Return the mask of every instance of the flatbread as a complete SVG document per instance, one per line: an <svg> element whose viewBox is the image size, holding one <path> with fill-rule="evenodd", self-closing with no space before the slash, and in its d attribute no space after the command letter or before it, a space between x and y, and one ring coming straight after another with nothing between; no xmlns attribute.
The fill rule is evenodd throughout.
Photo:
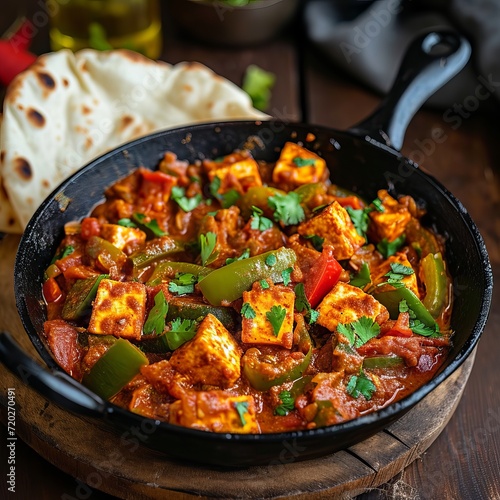
<svg viewBox="0 0 500 500"><path fill-rule="evenodd" d="M4 102L3 121L0 133L0 232L22 232L35 210L53 189L74 172L94 158L119 145L157 130L206 121L242 119L262 119L268 116L253 108L249 96L235 85L199 63L180 63L176 65L153 61L130 51L118 50L102 52L86 49L75 54L65 50L41 56L30 68L18 76L8 87Z"/></svg>

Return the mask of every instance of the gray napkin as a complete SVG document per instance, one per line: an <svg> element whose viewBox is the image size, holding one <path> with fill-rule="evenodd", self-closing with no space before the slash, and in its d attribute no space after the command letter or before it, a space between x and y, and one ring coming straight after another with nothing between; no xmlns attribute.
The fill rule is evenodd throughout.
<svg viewBox="0 0 500 500"><path fill-rule="evenodd" d="M500 2L496 0L463 0L417 1L380 0L373 2L357 2L342 0L310 0L305 7L304 16L308 37L331 61L364 84L382 94L386 94L391 86L408 45L417 35L436 29L454 29L467 37L472 42L473 52L471 60L461 72L429 99L428 105L460 111L461 107L475 111L478 107L496 104L490 96L500 97Z"/></svg>

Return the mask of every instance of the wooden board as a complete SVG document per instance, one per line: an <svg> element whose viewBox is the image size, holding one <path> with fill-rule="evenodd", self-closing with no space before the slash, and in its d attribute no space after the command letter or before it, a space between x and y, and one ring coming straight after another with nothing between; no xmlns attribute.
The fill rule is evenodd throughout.
<svg viewBox="0 0 500 500"><path fill-rule="evenodd" d="M263 466L230 470L174 460L142 446L123 439L99 422L68 413L39 395L0 365L0 418L6 422L6 392L9 387L16 387L17 435L42 456L57 467L83 483L79 486L82 494L89 491L87 486L131 500L165 498L181 500L194 497L227 498L276 498L292 497L297 500L336 498L347 492L353 496L385 483L425 452L446 425L458 404L474 362L472 355L464 365L406 415L374 436L346 450L317 459L299 462L294 461L293 451L285 446L281 461ZM0 244L0 302L2 306L0 328L11 332L20 345L35 358L39 359L18 319L13 296L13 263L19 237L7 236Z"/></svg>

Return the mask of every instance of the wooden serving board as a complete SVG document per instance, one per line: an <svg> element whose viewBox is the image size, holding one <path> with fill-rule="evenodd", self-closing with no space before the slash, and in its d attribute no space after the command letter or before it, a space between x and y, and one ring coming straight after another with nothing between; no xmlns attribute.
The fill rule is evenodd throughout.
<svg viewBox="0 0 500 500"><path fill-rule="evenodd" d="M381 485L388 481L425 452L447 424L458 404L474 362L473 354L463 366L403 417L372 437L346 450L317 459L295 462L291 451L285 445L281 463L277 461L264 466L234 469L198 465L174 459L122 438L98 421L84 418L67 412L39 395L6 370L5 366L0 366L0 418L6 423L6 388L15 387L17 413L16 434L43 457L60 469L94 488L116 496L133 500L165 498L182 500L195 497L226 498L281 498L292 497L296 500L327 499L339 497L348 492L351 497ZM13 296L13 265L19 237L7 236L0 243L0 302L1 306L0 329L9 331L20 345L35 359L40 360L18 318Z"/></svg>

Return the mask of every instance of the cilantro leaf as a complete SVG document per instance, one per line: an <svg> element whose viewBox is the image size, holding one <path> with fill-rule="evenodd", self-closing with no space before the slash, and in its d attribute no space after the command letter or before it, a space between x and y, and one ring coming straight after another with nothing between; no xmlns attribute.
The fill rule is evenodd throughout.
<svg viewBox="0 0 500 500"><path fill-rule="evenodd" d="M395 262L390 263L391 270L383 276L387 277L387 281L378 284L377 286L382 286L386 284L390 284L395 288L401 288L405 286L402 280L405 276L409 276L415 273L411 267Z"/></svg>
<svg viewBox="0 0 500 500"><path fill-rule="evenodd" d="M202 200L202 196L198 193L193 197L189 198L185 196L185 188L178 186L173 186L171 192L171 197L179 206L184 212L190 212L200 204Z"/></svg>
<svg viewBox="0 0 500 500"><path fill-rule="evenodd" d="M170 292L180 294L194 293L194 285L198 282L198 277L193 274L189 273L177 273L174 280L170 281L168 288Z"/></svg>
<svg viewBox="0 0 500 500"><path fill-rule="evenodd" d="M271 324L273 328L273 332L276 337L278 336L280 330L286 315L286 310L283 306L279 305L274 305L266 314L266 318Z"/></svg>
<svg viewBox="0 0 500 500"><path fill-rule="evenodd" d="M293 268L291 267L288 268L283 270L281 273L283 280L283 284L286 286L290 283L291 279L291 273L293 272Z"/></svg>
<svg viewBox="0 0 500 500"><path fill-rule="evenodd" d="M294 287L295 297L295 309L299 312L305 312L305 318L308 319L308 323L312 324L316 322L319 316L319 312L313 309L312 308L305 294L305 291L303 283L299 283Z"/></svg>
<svg viewBox="0 0 500 500"><path fill-rule="evenodd" d="M379 335L380 331L380 326L371 318L364 316L357 321L345 324L339 323L337 327L337 331L342 334L348 339L349 343L357 348L359 348L371 339Z"/></svg>
<svg viewBox="0 0 500 500"><path fill-rule="evenodd" d="M75 248L71 245L67 245L62 249L60 253L56 254L53 258L51 262L51 265L55 263L58 260L62 259L67 256L74 252Z"/></svg>
<svg viewBox="0 0 500 500"><path fill-rule="evenodd" d="M305 218L305 214L300 202L300 197L297 193L292 191L286 194L277 194L268 198L268 206L274 210L274 218L277 222L281 222L285 225L291 225L301 223Z"/></svg>
<svg viewBox="0 0 500 500"><path fill-rule="evenodd" d="M225 264L227 265L232 263L238 261L246 259L250 257L250 251L249 249L245 249L243 253L238 257L232 258L227 258Z"/></svg>
<svg viewBox="0 0 500 500"><path fill-rule="evenodd" d="M202 264L204 266L206 266L214 261L218 257L219 252L214 252L217 240L216 234L212 232L209 232L205 234L200 234L199 238L201 251L200 252Z"/></svg>
<svg viewBox="0 0 500 500"><path fill-rule="evenodd" d="M218 200L221 204L222 208L228 208L236 203L240 195L235 189L230 189L224 193L218 193L221 186L221 179L216 176L211 182L209 186L209 190L212 197Z"/></svg>
<svg viewBox="0 0 500 500"><path fill-rule="evenodd" d="M251 222L250 227L255 230L264 231L273 227L273 222L268 218L263 216L263 211L259 208L255 206L252 206L252 218Z"/></svg>
<svg viewBox="0 0 500 500"><path fill-rule="evenodd" d="M317 161L313 158L312 158L295 157L293 160L294 164L299 168L305 167L308 166L315 166L316 162Z"/></svg>
<svg viewBox="0 0 500 500"><path fill-rule="evenodd" d="M259 282L263 290L264 289L269 289L270 287L270 286L267 280L263 279Z"/></svg>
<svg viewBox="0 0 500 500"><path fill-rule="evenodd" d="M270 266L270 267L274 266L277 262L276 254L272 253L268 255L265 260L266 265Z"/></svg>
<svg viewBox="0 0 500 500"><path fill-rule="evenodd" d="M386 258L387 258L395 254L399 250L406 240L406 236L404 234L393 240L395 241L389 242L386 237L377 244L377 250Z"/></svg>
<svg viewBox="0 0 500 500"><path fill-rule="evenodd" d="M146 321L143 328L144 333L147 334L155 333L156 335L160 335L163 331L165 327L165 318L167 314L168 310L168 304L166 301L163 291L160 290L155 296L154 299L155 304L149 313Z"/></svg>
<svg viewBox="0 0 500 500"><path fill-rule="evenodd" d="M123 218L119 220L118 219L117 224L124 227L135 228L138 226L130 219L128 218Z"/></svg>
<svg viewBox="0 0 500 500"><path fill-rule="evenodd" d="M293 410L295 402L294 398L289 391L284 390L280 392L279 396L281 404L275 408L274 413L276 415L282 416L286 416L289 412Z"/></svg>
<svg viewBox="0 0 500 500"><path fill-rule="evenodd" d="M252 319L256 317L256 313L254 309L252 307L250 303L246 302L242 304L241 312L242 316L247 319Z"/></svg>
<svg viewBox="0 0 500 500"><path fill-rule="evenodd" d="M371 279L370 270L368 265L365 261L361 267L358 273L352 276L349 282L350 285L355 286L360 288L364 288L367 284L371 283Z"/></svg>
<svg viewBox="0 0 500 500"><path fill-rule="evenodd" d="M382 202L379 198L375 198L372 202L372 204L377 211L379 212L383 212L385 211L385 207L384 207Z"/></svg>
<svg viewBox="0 0 500 500"><path fill-rule="evenodd" d="M324 238L317 235L304 235L305 238L310 240L313 246L317 251L321 252L323 249Z"/></svg>
<svg viewBox="0 0 500 500"><path fill-rule="evenodd" d="M167 337L167 341L170 349L174 350L193 338L195 336L197 327L197 322L194 320L176 318L171 324L171 330L166 333Z"/></svg>
<svg viewBox="0 0 500 500"><path fill-rule="evenodd" d="M250 404L246 401L238 401L233 404L235 408L238 413L242 426L246 425L245 415L248 414L248 404Z"/></svg>
<svg viewBox="0 0 500 500"><path fill-rule="evenodd" d="M366 233L368 229L370 218L369 220L368 213L372 210L368 208L362 209L355 209L349 206L346 206L345 209L349 215L354 226L358 234L366 239L367 239Z"/></svg>
<svg viewBox="0 0 500 500"><path fill-rule="evenodd" d="M147 234L149 238L160 237L165 235L166 233L160 228L156 219L152 219L147 221L148 217L144 214L140 213L134 213L132 216L132 221L142 230Z"/></svg>
<svg viewBox="0 0 500 500"><path fill-rule="evenodd" d="M376 390L376 386L368 376L362 371L359 375L353 375L349 380L346 390L348 394L357 399L360 395L364 396L366 400L370 400L373 394Z"/></svg>
<svg viewBox="0 0 500 500"><path fill-rule="evenodd" d="M410 319L410 328L415 334L427 337L439 337L440 335L439 327L437 323L432 327L427 326L418 319Z"/></svg>

